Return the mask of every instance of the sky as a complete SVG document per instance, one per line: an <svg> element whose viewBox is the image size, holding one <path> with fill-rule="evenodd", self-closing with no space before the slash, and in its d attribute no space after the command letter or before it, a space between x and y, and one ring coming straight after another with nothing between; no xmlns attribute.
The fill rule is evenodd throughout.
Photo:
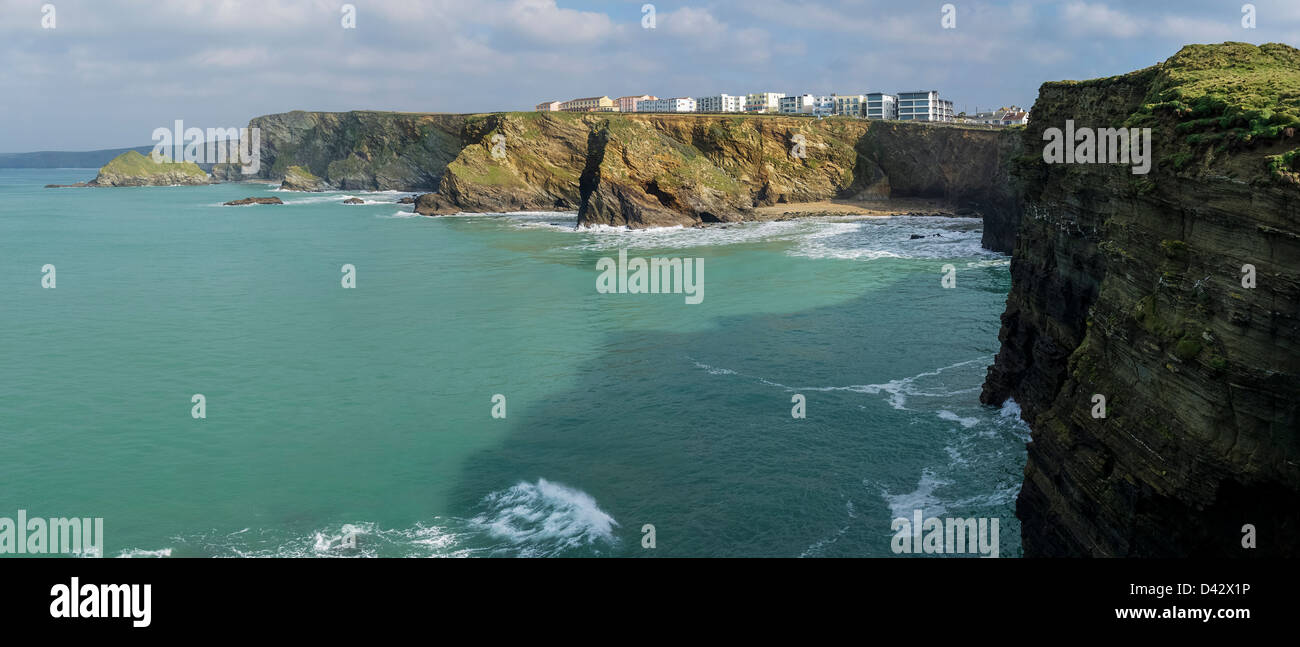
<svg viewBox="0 0 1300 647"><path fill-rule="evenodd" d="M1300 43L1300 0L1254 0L1255 28L1244 28L1242 1L931 0L757 0L686 2L527 0L79 0L0 0L0 152L98 149L152 144L152 131L181 119L186 127L223 128L244 126L254 116L299 109L330 111L361 109L436 112L529 110L542 101L604 95L692 96L762 92L845 94L935 89L961 112L1033 103L1041 82L1114 75L1149 66L1174 54L1185 44L1230 41Z"/></svg>

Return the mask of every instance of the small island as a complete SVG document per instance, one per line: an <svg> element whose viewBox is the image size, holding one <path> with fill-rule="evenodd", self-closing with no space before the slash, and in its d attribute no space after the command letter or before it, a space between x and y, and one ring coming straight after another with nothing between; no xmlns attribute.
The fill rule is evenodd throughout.
<svg viewBox="0 0 1300 647"><path fill-rule="evenodd" d="M152 158L133 150L119 155L99 170L97 177L85 186L105 187L199 185L210 184L213 180L194 162L173 162L165 158L161 163Z"/></svg>

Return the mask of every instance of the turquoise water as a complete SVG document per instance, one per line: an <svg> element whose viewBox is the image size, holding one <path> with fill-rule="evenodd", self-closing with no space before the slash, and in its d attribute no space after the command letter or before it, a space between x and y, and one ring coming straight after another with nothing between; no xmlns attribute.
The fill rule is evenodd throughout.
<svg viewBox="0 0 1300 647"><path fill-rule="evenodd" d="M104 556L533 556L890 556L890 520L923 508L926 516L999 517L1001 555L1019 555L1019 526L1013 516L1028 436L1013 403L999 410L978 405L979 385L996 349L999 318L1010 283L1007 257L979 249L979 220L912 218L807 220L685 230L576 230L572 213L413 217L394 193L283 194L264 184L108 189L42 189L43 184L85 180L93 170L0 170L0 516L104 517ZM681 294L597 294L596 263L624 248L633 257L704 258L704 302L687 306ZM283 206L222 207L220 202L252 195L280 195ZM356 266L356 289L341 288L341 265ZM941 265L956 267L957 288L941 288ZM56 289L40 287L44 264L56 265ZM796 392L808 400L805 420L790 416ZM206 419L191 417L193 394L206 397ZM506 396L506 418L492 418L493 394ZM655 549L642 547L644 525L654 524ZM352 194L368 204L341 205Z"/></svg>

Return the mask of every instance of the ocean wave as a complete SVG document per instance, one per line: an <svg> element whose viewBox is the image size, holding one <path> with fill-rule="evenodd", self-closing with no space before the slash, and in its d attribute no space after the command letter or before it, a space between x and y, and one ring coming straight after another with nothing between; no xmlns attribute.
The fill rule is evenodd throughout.
<svg viewBox="0 0 1300 647"><path fill-rule="evenodd" d="M532 483L522 481L507 489L490 493L482 499L478 513L472 517L439 517L407 527L387 528L371 520L333 524L306 532L269 528L245 528L232 532L214 530L171 537L172 547L154 550L134 549L123 551L120 557L168 557L176 555L236 558L325 558L517 556L538 557L567 554L576 550L596 554L619 543L613 531L620 525L599 507L594 498L580 490L542 479Z"/></svg>
<svg viewBox="0 0 1300 647"><path fill-rule="evenodd" d="M573 549L615 544L616 540L612 530L619 525L612 517L599 508L594 498L582 491L539 478L535 483L521 482L505 490L488 494L481 503L488 509L471 520L491 536L518 547L520 556L553 556Z"/></svg>
<svg viewBox="0 0 1300 647"><path fill-rule="evenodd" d="M935 491L945 486L951 485L952 481L938 477L934 473L930 468L925 468L922 473L915 489L909 492L894 494L883 488L880 489L880 495L890 510L891 518L904 518L911 519L915 510L923 510L926 517L939 516L948 510L947 505L940 498L935 495Z"/></svg>
<svg viewBox="0 0 1300 647"><path fill-rule="evenodd" d="M604 225L592 225L568 230L581 236L570 248L586 251L677 249L788 241L793 242L806 235L818 232L824 227L842 224L825 220L807 219L808 220L735 223L698 228L678 226L634 229Z"/></svg>
<svg viewBox="0 0 1300 647"><path fill-rule="evenodd" d="M1001 256L982 247L982 221L977 218L959 218L916 216L893 216L840 223L805 237L787 253L794 256L818 259L863 260L867 261L889 258L922 259L940 259Z"/></svg>
<svg viewBox="0 0 1300 647"><path fill-rule="evenodd" d="M943 367L930 371L926 371L910 377L891 380L885 383L842 386L834 387L805 387L797 390L826 391L848 391L874 395L885 394L887 402L896 410L910 411L907 405L911 397L946 398L978 391L979 387L972 387L945 390L940 388L942 384L927 388L921 383L927 378L940 376L946 372L976 363L989 361L990 356L982 356Z"/></svg>

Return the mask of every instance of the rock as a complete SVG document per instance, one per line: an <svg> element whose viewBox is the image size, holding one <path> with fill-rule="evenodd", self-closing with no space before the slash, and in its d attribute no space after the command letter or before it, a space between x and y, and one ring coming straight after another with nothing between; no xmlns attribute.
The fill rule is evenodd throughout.
<svg viewBox="0 0 1300 647"><path fill-rule="evenodd" d="M415 200L414 205L414 212L418 214L428 216L449 215L461 212L451 201L436 193L421 194Z"/></svg>
<svg viewBox="0 0 1300 647"><path fill-rule="evenodd" d="M223 206L240 206L256 204L272 204L274 205L283 204L283 201L277 197L249 197L243 199L225 202Z"/></svg>
<svg viewBox="0 0 1300 647"><path fill-rule="evenodd" d="M674 224L691 225L765 218L754 207L838 198L879 199L893 196L941 199L959 206L979 206L985 218L985 246L1010 252L1018 219L1007 167L1020 154L1018 133L915 123L871 122L846 118L819 120L782 116L739 116L593 113L505 113L454 115L356 111L345 113L292 112L255 118L249 126L262 128L261 175L278 179L294 166L313 170L312 178L338 189L423 191L413 202L423 214L533 210L578 210L580 223L640 227ZM807 158L790 156L792 136L805 136ZM284 187L312 189L323 185L290 181Z"/></svg>
<svg viewBox="0 0 1300 647"><path fill-rule="evenodd" d="M283 190L318 192L328 188L325 182L301 166L294 165L287 168L280 187Z"/></svg>
<svg viewBox="0 0 1300 647"><path fill-rule="evenodd" d="M1024 556L1235 557L1300 555L1300 543L1287 533L1300 526L1300 462L1297 458L1300 315L1300 187L1270 177L1269 156L1292 146L1262 135L1247 145L1225 145L1221 151L1188 139L1187 133L1218 126L1218 120L1159 108L1162 97L1177 96L1189 105L1200 105L1199 93L1214 92L1219 110L1231 110L1240 95L1255 110L1295 115L1298 103L1261 105L1259 99L1281 100L1276 88L1300 86L1300 52L1285 45L1226 44L1187 47L1161 65L1110 79L1043 84L1023 136L1025 150L1041 149L1044 130L1074 120L1079 124L1120 124L1144 114L1159 148L1149 175L1134 175L1127 164L1044 164L1040 158L1026 159L1016 173L1024 199L998 353L979 399L994 406L1013 398L1033 432L1017 506ZM1242 526L1248 523L1278 540L1253 550L1242 549ZM1243 288L1241 267L1254 266L1258 285ZM1183 168L1164 160L1187 155ZM1103 397L1105 418L1093 415Z"/></svg>
<svg viewBox="0 0 1300 647"><path fill-rule="evenodd" d="M341 203L348 205L357 205L364 204L364 200L357 198L354 197L346 199Z"/></svg>
<svg viewBox="0 0 1300 647"><path fill-rule="evenodd" d="M415 204L415 198L411 196L405 196L398 200L397 200L396 204Z"/></svg>
<svg viewBox="0 0 1300 647"><path fill-rule="evenodd" d="M238 182L250 179L251 175L245 175L243 172L243 164L226 162L212 164L210 173L214 182Z"/></svg>
<svg viewBox="0 0 1300 647"><path fill-rule="evenodd" d="M87 182L78 182L73 184L48 184L43 187L45 188L83 188L96 186Z"/></svg>
<svg viewBox="0 0 1300 647"><path fill-rule="evenodd" d="M95 179L85 186L108 187L195 185L211 184L212 179L193 162L172 162L165 158L159 162L136 151L132 150L121 154L100 169Z"/></svg>

